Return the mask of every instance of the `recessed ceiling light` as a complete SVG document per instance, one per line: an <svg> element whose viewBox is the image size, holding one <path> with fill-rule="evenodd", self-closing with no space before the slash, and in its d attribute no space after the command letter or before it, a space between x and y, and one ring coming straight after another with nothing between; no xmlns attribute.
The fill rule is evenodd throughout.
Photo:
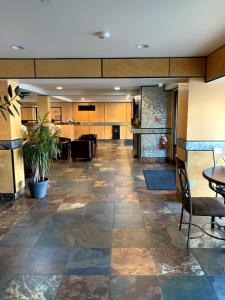
<svg viewBox="0 0 225 300"><path fill-rule="evenodd" d="M82 101L86 100L84 99L86 98L81 98Z"/></svg>
<svg viewBox="0 0 225 300"><path fill-rule="evenodd" d="M96 35L101 39L106 39L110 38L111 34L110 32L106 31L99 31L101 32L97 32Z"/></svg>
<svg viewBox="0 0 225 300"><path fill-rule="evenodd" d="M116 91L119 91L121 89L119 88L121 87L118 86L114 87L115 92Z"/></svg>
<svg viewBox="0 0 225 300"><path fill-rule="evenodd" d="M24 46L15 44L11 44L13 45L10 45L10 48L14 50L24 50L25 49Z"/></svg>
<svg viewBox="0 0 225 300"><path fill-rule="evenodd" d="M59 90L63 90L63 87L59 86L57 86L56 89Z"/></svg>
<svg viewBox="0 0 225 300"><path fill-rule="evenodd" d="M41 0L42 3L47 4L54 4L54 0Z"/></svg>
<svg viewBox="0 0 225 300"><path fill-rule="evenodd" d="M142 49L147 48L150 46L147 44L136 44L136 48L138 49Z"/></svg>

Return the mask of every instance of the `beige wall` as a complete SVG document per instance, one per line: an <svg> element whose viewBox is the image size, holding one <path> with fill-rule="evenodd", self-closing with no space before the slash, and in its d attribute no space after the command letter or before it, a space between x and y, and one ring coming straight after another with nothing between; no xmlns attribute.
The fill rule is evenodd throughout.
<svg viewBox="0 0 225 300"><path fill-rule="evenodd" d="M79 111L78 108L79 105L88 105L88 103L73 103L73 118L75 122L89 122L89 112L87 111Z"/></svg>
<svg viewBox="0 0 225 300"><path fill-rule="evenodd" d="M179 84L178 91L178 137L190 141L225 141L225 119L224 115L225 109L225 84L219 84L205 83L203 79L191 78L188 84ZM212 151L189 151L191 150L185 151L184 149L178 148L178 157L185 159L186 157L190 182L191 181L193 183L192 188L192 196L214 196L214 193L209 188L207 180L204 179L202 175L203 170L209 167L213 166L213 156Z"/></svg>
<svg viewBox="0 0 225 300"><path fill-rule="evenodd" d="M189 88L188 111L188 115L187 140L225 140L225 84L219 84L205 83L203 79L189 79Z"/></svg>
<svg viewBox="0 0 225 300"><path fill-rule="evenodd" d="M187 124L188 106L188 84L186 83L182 83L178 85L178 111L177 130L177 137L182 139L186 139L187 135Z"/></svg>
<svg viewBox="0 0 225 300"><path fill-rule="evenodd" d="M14 109L10 109L13 111L14 117L12 116L7 112L5 114L7 119L6 121L3 117L1 113L0 116L0 140L12 140L16 139L21 138L21 132L20 128L21 120L21 116L16 113ZM11 85L13 90L14 90L17 85L17 83L13 81L8 81L4 80L6 81L0 81L0 96L7 95L8 84L9 85ZM20 110L20 106L14 99L13 103L17 108L19 112Z"/></svg>
<svg viewBox="0 0 225 300"><path fill-rule="evenodd" d="M127 117L126 112L127 114L127 108L126 103L106 103L105 106L105 122L127 122Z"/></svg>
<svg viewBox="0 0 225 300"><path fill-rule="evenodd" d="M103 122L107 121L105 119L105 103L96 103L94 104L95 106L95 111L91 111L87 112L89 113L89 122Z"/></svg>
<svg viewBox="0 0 225 300"><path fill-rule="evenodd" d="M62 116L62 122L67 122L69 117L73 117L73 110L72 103L53 102L51 102L51 107L59 107L61 108Z"/></svg>
<svg viewBox="0 0 225 300"><path fill-rule="evenodd" d="M12 150L8 149L0 150L0 172L1 176L0 185L0 193L15 193L20 191L25 185L23 159L22 155L21 148L17 148ZM0 115L0 140L13 140L21 138L21 115L19 115L12 109L14 117L7 113L6 112L7 121ZM14 90L18 83L11 81L0 81L0 96L7 95L7 89L9 84L11 85L13 90ZM17 108L19 112L21 106L14 100L14 104Z"/></svg>
<svg viewBox="0 0 225 300"><path fill-rule="evenodd" d="M45 117L46 119L46 121L51 122L51 103L50 98L51 97L47 96L38 95L37 98L37 102L38 118L39 118L38 120L42 121Z"/></svg>
<svg viewBox="0 0 225 300"><path fill-rule="evenodd" d="M191 193L193 197L199 197L210 196L215 197L215 193L209 188L208 182L202 175L202 171L207 168L212 167L213 163L213 152L211 151L188 151L187 155L188 165L187 163L188 168L188 172L189 178L191 185Z"/></svg>

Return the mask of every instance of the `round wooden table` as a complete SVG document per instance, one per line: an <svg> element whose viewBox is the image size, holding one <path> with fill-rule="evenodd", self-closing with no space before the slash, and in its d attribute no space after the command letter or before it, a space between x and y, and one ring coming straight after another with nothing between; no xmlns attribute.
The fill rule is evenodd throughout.
<svg viewBox="0 0 225 300"><path fill-rule="evenodd" d="M203 177L207 179L209 183L209 187L214 191L219 194L225 199L225 167L223 166L216 166L207 169L203 171Z"/></svg>

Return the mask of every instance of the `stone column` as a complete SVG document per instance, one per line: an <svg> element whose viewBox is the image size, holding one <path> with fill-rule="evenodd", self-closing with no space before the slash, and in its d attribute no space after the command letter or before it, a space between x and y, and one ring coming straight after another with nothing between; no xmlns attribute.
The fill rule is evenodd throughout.
<svg viewBox="0 0 225 300"><path fill-rule="evenodd" d="M0 183L0 200L11 200L16 198L24 192L25 182L24 169L22 151L22 142L23 144L21 133L21 116L18 116L16 112L13 111L15 117L11 116L8 112L5 113L7 120L4 119L2 115L0 115L0 174L1 178ZM5 80L0 82L0 96L6 95L9 83L14 91L17 84L12 81ZM14 104L20 112L20 106L15 100Z"/></svg>
<svg viewBox="0 0 225 300"><path fill-rule="evenodd" d="M50 97L48 96L44 96L41 95L37 96L37 103L38 115L41 120L43 119L46 114L47 112L48 114L47 119L50 124L51 120L51 106Z"/></svg>

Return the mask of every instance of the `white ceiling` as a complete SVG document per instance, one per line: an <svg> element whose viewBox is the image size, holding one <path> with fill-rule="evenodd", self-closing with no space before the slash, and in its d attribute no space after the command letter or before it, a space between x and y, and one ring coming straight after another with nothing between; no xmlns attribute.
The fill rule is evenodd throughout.
<svg viewBox="0 0 225 300"><path fill-rule="evenodd" d="M21 79L17 81L21 88L32 92L32 94L37 94L55 96L63 101L111 101L116 101L114 102L123 101L131 101L132 97L128 97L131 96L137 95L141 86L154 86L160 83L174 87L174 84L185 81L184 80L173 78L130 78L128 79ZM33 96L32 98L26 98L25 101L36 101ZM120 86L120 91L114 91L115 86ZM57 85L63 87L63 90L56 90ZM84 100L81 98L85 98Z"/></svg>
<svg viewBox="0 0 225 300"><path fill-rule="evenodd" d="M36 87L38 89L47 91L47 94L52 95L50 94L69 95L73 94L78 95L86 93L89 94L97 94L107 92L105 93L122 94L120 93L126 94L129 92L135 92L141 86L157 85L161 82L165 84L167 83L182 82L182 79L172 78L144 78L110 79L104 79L101 78L97 79L20 79L16 81L21 85L25 85L24 84ZM122 90L114 92L114 87L119 86ZM57 85L63 87L63 90L61 91L56 90Z"/></svg>
<svg viewBox="0 0 225 300"><path fill-rule="evenodd" d="M0 26L1 30L0 39L0 57L22 57L117 57L170 56L191 56L206 55L224 43L225 39L225 0L119 0L52 0L53 4L45 3L40 0L0 0ZM101 30L109 30L113 36L108 40L100 40L93 34ZM9 48L11 43L21 44L25 47L25 51L14 51ZM151 46L146 49L135 49L135 43L146 43Z"/></svg>

